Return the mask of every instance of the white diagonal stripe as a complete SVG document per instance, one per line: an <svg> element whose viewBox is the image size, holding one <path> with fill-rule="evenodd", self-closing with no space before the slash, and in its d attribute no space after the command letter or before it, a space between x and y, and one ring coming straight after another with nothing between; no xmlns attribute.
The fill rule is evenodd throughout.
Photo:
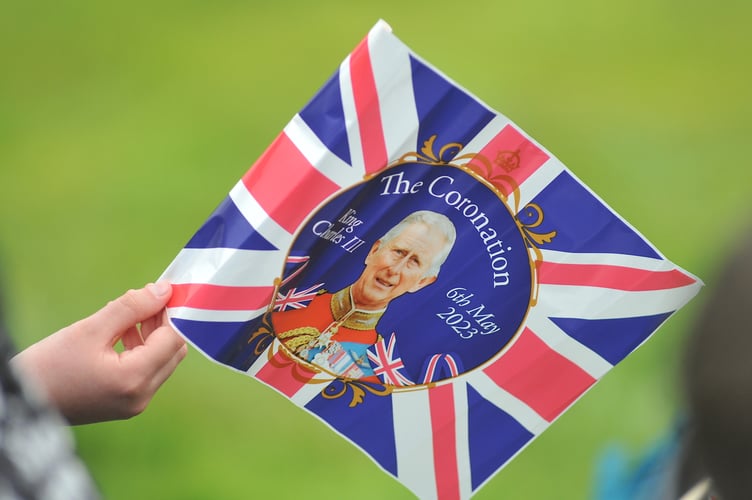
<svg viewBox="0 0 752 500"><path fill-rule="evenodd" d="M518 202L518 207L520 211L529 203L549 184L566 169L560 161L553 157L549 156L548 160L531 174L519 187L520 191L520 196Z"/></svg>
<svg viewBox="0 0 752 500"><path fill-rule="evenodd" d="M481 371L477 370L468 374L464 379L468 385L474 389L485 399L500 409L508 414L530 432L536 436L548 427L549 423L529 406L499 386L487 375Z"/></svg>
<svg viewBox="0 0 752 500"><path fill-rule="evenodd" d="M546 316L533 308L525 325L552 349L577 365L595 379L599 379L614 366L596 353L566 334Z"/></svg>
<svg viewBox="0 0 752 500"><path fill-rule="evenodd" d="M286 135L309 162L315 168L340 187L348 187L362 180L363 172L351 167L326 147L300 116L297 113L284 129Z"/></svg>
<svg viewBox="0 0 752 500"><path fill-rule="evenodd" d="M292 241L292 235L273 220L265 211L254 197L250 193L241 180L231 190L229 196L244 217L255 230L263 237L278 249L286 250L290 245Z"/></svg>
<svg viewBox="0 0 752 500"><path fill-rule="evenodd" d="M339 70L339 80L344 116L344 121L347 135L348 145L353 170L361 176L365 175L365 166L359 124L352 85L350 66L350 61L351 57L349 54L341 64Z"/></svg>
<svg viewBox="0 0 752 500"><path fill-rule="evenodd" d="M331 383L332 377L330 374L322 373L317 373L311 380L311 381L302 386L290 399L298 406L303 407L312 400L320 395L322 391L326 388L329 383ZM325 381L318 383L314 381Z"/></svg>
<svg viewBox="0 0 752 500"><path fill-rule="evenodd" d="M275 352L279 347L277 344L280 342L275 338L272 342L258 357L251 365L245 373L255 378L257 374L262 368L268 364L269 360L269 349L276 349L270 352ZM264 384L274 388L276 390L273 386L263 381L260 381Z"/></svg>

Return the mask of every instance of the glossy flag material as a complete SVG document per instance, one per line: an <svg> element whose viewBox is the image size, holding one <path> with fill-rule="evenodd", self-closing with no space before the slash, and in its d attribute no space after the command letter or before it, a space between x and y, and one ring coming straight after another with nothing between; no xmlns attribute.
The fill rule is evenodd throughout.
<svg viewBox="0 0 752 500"><path fill-rule="evenodd" d="M386 24L379 22L303 109L292 120L200 228L163 274L175 287L168 312L174 326L207 357L269 385L344 436L420 498L468 498L617 363L645 341L664 322L695 295L703 283L668 260L545 149L511 122L445 77L394 37ZM430 212L446 222L416 223L420 227L452 226L440 238L449 255L437 268L415 276L420 285L396 296L397 285L380 273L372 285L395 296L379 311L358 307L357 283L391 251L390 277L404 272L408 265L424 266L424 254L402 260L404 237L387 238L388 231L413 212ZM366 326L347 323L354 313Z"/></svg>

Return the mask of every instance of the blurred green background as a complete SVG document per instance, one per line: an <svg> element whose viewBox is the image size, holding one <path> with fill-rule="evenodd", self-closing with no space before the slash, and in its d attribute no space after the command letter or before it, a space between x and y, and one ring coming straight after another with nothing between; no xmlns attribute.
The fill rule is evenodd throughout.
<svg viewBox="0 0 752 500"><path fill-rule="evenodd" d="M9 326L21 348L88 314L127 289L155 279L244 172L380 17L386 20L411 48L536 138L672 260L714 286L715 270L746 218L752 177L749 161L752 4L739 0L713 3L666 0L478 2L334 1L135 1L126 2L2 0L0 9L0 256ZM316 420L256 381L234 374L192 351L144 414L132 420L75 428L79 449L107 499L375 498L411 498L411 494L357 450ZM619 365L482 489L476 498L586 499L591 494L596 460L610 442L621 442L629 453L639 453L669 427L681 403L676 376L682 343L707 294L707 289L626 361Z"/></svg>

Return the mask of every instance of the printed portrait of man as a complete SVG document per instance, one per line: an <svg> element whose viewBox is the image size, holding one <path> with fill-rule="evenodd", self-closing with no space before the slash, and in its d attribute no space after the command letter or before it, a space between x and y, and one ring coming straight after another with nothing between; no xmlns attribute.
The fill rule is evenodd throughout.
<svg viewBox="0 0 752 500"><path fill-rule="evenodd" d="M376 327L391 301L407 293L415 293L436 281L440 269L453 247L456 237L455 227L448 217L433 211L423 210L411 213L374 243L364 260L364 268L358 278L350 285L336 292L317 295L306 308L271 313L271 324L277 337L297 356L339 376L355 379L377 380L369 363L367 349L381 339Z"/></svg>

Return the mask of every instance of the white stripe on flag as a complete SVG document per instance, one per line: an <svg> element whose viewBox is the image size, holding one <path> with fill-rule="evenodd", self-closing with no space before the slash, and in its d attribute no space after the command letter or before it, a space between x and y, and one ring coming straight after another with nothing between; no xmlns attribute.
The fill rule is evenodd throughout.
<svg viewBox="0 0 752 500"><path fill-rule="evenodd" d="M350 65L351 56L349 54L341 64L339 70L339 81L348 143L348 148L350 153L352 169L361 177L365 175L365 166L358 118L351 78Z"/></svg>
<svg viewBox="0 0 752 500"><path fill-rule="evenodd" d="M263 237L278 249L287 249L290 245L292 241L292 235L278 224L269 216L246 188L241 179L232 189L229 194L230 197L241 213L253 228Z"/></svg>
<svg viewBox="0 0 752 500"><path fill-rule="evenodd" d="M265 366L269 363L269 349L274 348L274 353L279 347L279 341L275 338L272 342L272 344L264 350L246 371L247 374L255 378L256 374ZM270 385L263 381L259 381L266 385Z"/></svg>
<svg viewBox="0 0 752 500"><path fill-rule="evenodd" d="M410 52L406 46L384 29L372 30L368 38L369 54L379 100L381 119L387 153L387 162L392 162L407 151L417 150L417 142L419 123L412 82L412 70L410 60Z"/></svg>
<svg viewBox="0 0 752 500"><path fill-rule="evenodd" d="M400 481L420 499L437 498L433 451L433 440L428 390L420 391L396 392L392 394L392 405L397 464L397 475Z"/></svg>
<svg viewBox="0 0 752 500"><path fill-rule="evenodd" d="M620 254L598 253L572 253L541 249L544 262L568 264L603 265L626 267L650 271L669 271L677 268L674 264L667 260L648 257Z"/></svg>
<svg viewBox="0 0 752 500"><path fill-rule="evenodd" d="M549 159L534 172L519 186L520 190L520 199L517 201L519 210L521 210L529 203L549 184L566 169L560 161L553 157L549 157Z"/></svg>
<svg viewBox="0 0 752 500"><path fill-rule="evenodd" d="M334 183L341 187L348 187L362 180L363 173L352 168L326 147L300 116L297 113L284 129L286 135L309 162L318 170Z"/></svg>
<svg viewBox="0 0 752 500"><path fill-rule="evenodd" d="M472 494L472 468L470 459L469 440L469 429L467 391L466 384L458 380L453 383L453 391L456 439L456 446L457 466L460 498L465 499L470 498Z"/></svg>
<svg viewBox="0 0 752 500"><path fill-rule="evenodd" d="M309 382L305 384L289 399L302 408L312 400L321 394L322 390L324 390L331 381L333 377L329 374L323 373L317 373ZM320 383L316 383L313 381L327 381Z"/></svg>
<svg viewBox="0 0 752 500"><path fill-rule="evenodd" d="M474 389L484 398L500 409L508 414L527 430L536 436L548 427L549 423L541 416L526 404L509 393L500 387L489 377L483 371L475 370L467 375L465 379L466 383Z"/></svg>
<svg viewBox="0 0 752 500"><path fill-rule="evenodd" d="M552 349L577 365L595 379L599 379L614 366L596 353L566 334L544 314L537 312L534 307L530 313L526 324L536 335Z"/></svg>
<svg viewBox="0 0 752 500"><path fill-rule="evenodd" d="M669 290L637 291L632 292L594 287L540 284L537 308L542 314L553 317L588 319L609 319L657 315L677 310L685 304L696 294L700 284L694 284Z"/></svg>
<svg viewBox="0 0 752 500"><path fill-rule="evenodd" d="M227 248L216 248L204 249L184 248L178 254L168 269L169 274L168 278L173 284L192 283L200 283L224 286L271 286L276 278L281 276L284 270L285 253L277 250L269 251L246 250Z"/></svg>
<svg viewBox="0 0 752 500"><path fill-rule="evenodd" d="M170 317L180 319L205 322L245 322L255 318L263 314L267 310L265 308L254 310L210 310L187 307L176 307L167 309Z"/></svg>

